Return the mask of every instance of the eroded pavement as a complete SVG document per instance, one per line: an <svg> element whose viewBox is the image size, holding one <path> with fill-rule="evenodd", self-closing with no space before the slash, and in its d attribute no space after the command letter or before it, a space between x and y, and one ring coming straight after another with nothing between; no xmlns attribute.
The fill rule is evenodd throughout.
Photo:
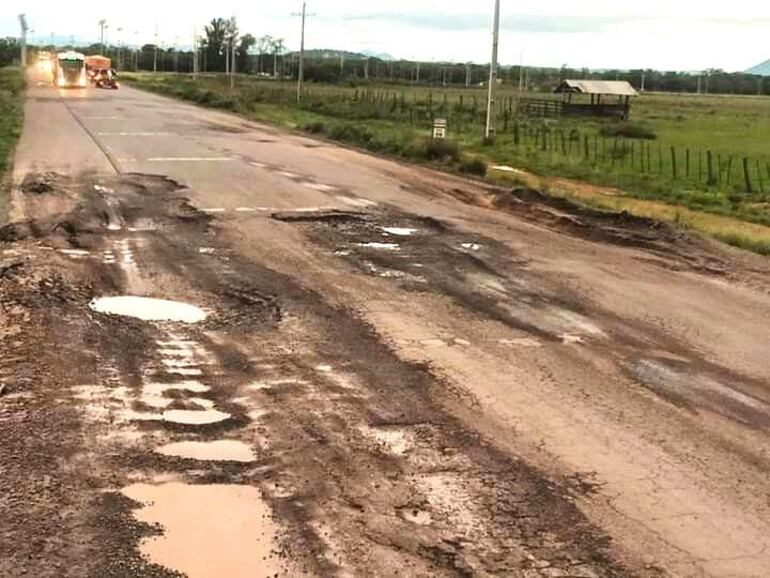
<svg viewBox="0 0 770 578"><path fill-rule="evenodd" d="M118 100L65 103L109 161L84 172L63 162L35 163L31 141L21 143L10 223L0 228L0 384L0 576L392 576L764 576L770 563L768 332L768 268L765 260L710 244L656 223L584 210L521 189L512 193L354 153L274 131L127 89ZM132 126L143 147L184 129L200 151L175 152L119 148L136 137L96 125L120 122L125 113L154 126ZM56 106L55 98L32 92L32 106ZM298 161L279 155L304 150Z"/></svg>

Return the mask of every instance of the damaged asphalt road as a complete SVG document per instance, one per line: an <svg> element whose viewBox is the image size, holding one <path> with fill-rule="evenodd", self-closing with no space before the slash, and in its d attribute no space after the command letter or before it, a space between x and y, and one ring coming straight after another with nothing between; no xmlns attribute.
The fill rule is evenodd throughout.
<svg viewBox="0 0 770 578"><path fill-rule="evenodd" d="M128 89L117 94L89 91L83 100L42 87L30 89L26 129L18 150L9 222L0 228L0 575L53 577L462 576L761 576L770 563L770 511L768 474L770 298L767 260L713 245L656 223L580 209L524 190L504 191L330 146L308 148L312 141ZM117 129L130 125L141 137Z"/></svg>
<svg viewBox="0 0 770 578"><path fill-rule="evenodd" d="M84 576L164 575L157 565L165 560L173 569L187 568L168 551L181 546L172 528L159 551L140 559L142 541L157 533L148 519L136 520L136 484L177 485L181 501L188 488L211 488L211 525L244 498L226 496L226 488L255 487L272 522L252 521L273 567L282 574L389 573L392 565L420 575L515 573L520 570L561 569L570 575L611 576L626 574L606 553L606 536L580 513L569 497L569 490L523 462L500 453L442 409L432 392L441 387L426 368L402 361L351 311L327 304L319 294L235 254L206 215L191 208L174 183L157 177L129 176L104 184L85 183L79 206L55 224L30 223L28 237L14 233L11 251L24 255L24 266L1 285L4 310L18 312L21 335L38 326L41 341L22 340L13 356L35 359L27 388L19 383L4 407L20 436L29 429L28 417L44 408L56 424L41 423L21 454L3 455L4 476L14 489L6 506L6 538L16 545L3 570L25 569L35 575L57 575L63 566ZM147 322L94 312L87 304L103 295L154 293L160 288L208 311L204 323ZM42 561L25 535L46 535L51 511L62 499L80 501L80 506L55 517L63 551L47 543ZM239 543L234 560L218 559L217 565L233 564L228 576L252 576L257 567L247 562L254 537L245 531L228 539ZM212 451L201 459L161 451L174 444ZM42 491L24 481L31 471L66 496ZM54 448L65 449L67 472L42 458ZM231 460L225 441L244 445L248 460ZM69 551L69 545L85 526L91 535L80 551ZM191 491L190 502L167 507L191 511L199 498ZM205 545L211 557L223 557L213 543ZM172 524L183 512L166 512ZM61 344L45 340L62 335Z"/></svg>

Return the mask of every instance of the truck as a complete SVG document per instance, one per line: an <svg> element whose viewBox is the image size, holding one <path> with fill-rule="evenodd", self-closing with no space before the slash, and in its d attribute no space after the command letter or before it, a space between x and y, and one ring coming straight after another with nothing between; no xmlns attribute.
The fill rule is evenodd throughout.
<svg viewBox="0 0 770 578"><path fill-rule="evenodd" d="M86 68L88 76L92 81L100 71L112 69L111 59L107 57L99 55L94 55L92 56L87 56L85 59Z"/></svg>
<svg viewBox="0 0 770 578"><path fill-rule="evenodd" d="M66 88L70 87L83 88L87 87L88 79L86 71L85 55L72 51L58 53L53 61L53 81L55 86L59 88Z"/></svg>

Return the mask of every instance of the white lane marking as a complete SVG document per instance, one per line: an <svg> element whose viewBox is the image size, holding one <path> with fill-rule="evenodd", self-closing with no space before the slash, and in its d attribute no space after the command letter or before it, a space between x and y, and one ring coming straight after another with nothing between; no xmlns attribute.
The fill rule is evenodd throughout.
<svg viewBox="0 0 770 578"><path fill-rule="evenodd" d="M147 162L228 162L234 160L233 158L229 157L156 157L147 159Z"/></svg>
<svg viewBox="0 0 770 578"><path fill-rule="evenodd" d="M201 212L210 213L222 213L226 212L226 208L204 208L199 210L203 211Z"/></svg>
<svg viewBox="0 0 770 578"><path fill-rule="evenodd" d="M294 179L301 178L301 176L297 174L290 172L286 171L282 171L278 173L278 174L285 177L290 179Z"/></svg>
<svg viewBox="0 0 770 578"><path fill-rule="evenodd" d="M260 162L254 161L250 161L248 164L253 167L263 169L267 168L268 165L265 164Z"/></svg>
<svg viewBox="0 0 770 578"><path fill-rule="evenodd" d="M249 207L239 207L235 209L237 213L238 212L255 212L257 209Z"/></svg>
<svg viewBox="0 0 770 578"><path fill-rule="evenodd" d="M338 190L338 188L334 186L321 183L304 183L307 187L318 191L325 192L329 192Z"/></svg>
<svg viewBox="0 0 770 578"><path fill-rule="evenodd" d="M161 136L172 136L172 133L162 132L98 132L96 136L105 136L138 137Z"/></svg>

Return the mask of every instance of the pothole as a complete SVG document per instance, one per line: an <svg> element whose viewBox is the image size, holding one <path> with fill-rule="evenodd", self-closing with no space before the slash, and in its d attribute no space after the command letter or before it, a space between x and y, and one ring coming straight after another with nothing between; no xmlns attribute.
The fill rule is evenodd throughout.
<svg viewBox="0 0 770 578"><path fill-rule="evenodd" d="M201 308L185 303L151 298L132 296L100 297L91 301L89 305L92 310L102 313L132 317L147 321L172 321L192 324L205 320L207 315Z"/></svg>
<svg viewBox="0 0 770 578"><path fill-rule="evenodd" d="M160 421L184 425L209 425L222 422L230 418L231 414L213 409L193 410L181 410L173 409L159 413L128 410L122 412L122 417L129 421Z"/></svg>
<svg viewBox="0 0 770 578"><path fill-rule="evenodd" d="M405 520L420 526L426 526L432 524L432 517L429 511L415 508L406 507L398 509L398 515Z"/></svg>
<svg viewBox="0 0 770 578"><path fill-rule="evenodd" d="M400 246L396 243L367 242L365 243L359 243L358 246L368 248L383 250L397 251L400 250Z"/></svg>
<svg viewBox="0 0 770 578"><path fill-rule="evenodd" d="M242 485L191 485L175 482L156 485L137 484L124 488L122 494L142 504L134 513L135 519L148 524L162 526L164 531L161 536L144 539L140 545L140 553L152 562L180 572L192 578L256 578L279 575L286 572L274 551L278 528L271 518L271 513L258 488Z"/></svg>
<svg viewBox="0 0 770 578"><path fill-rule="evenodd" d="M234 440L219 440L210 442L203 442L189 441L167 444L155 450L162 455L205 461L233 461L246 463L256 461L256 456L251 447L242 442Z"/></svg>
<svg viewBox="0 0 770 578"><path fill-rule="evenodd" d="M412 228L398 227L382 227L382 229L385 233L397 236L410 236L417 232L417 229Z"/></svg>

